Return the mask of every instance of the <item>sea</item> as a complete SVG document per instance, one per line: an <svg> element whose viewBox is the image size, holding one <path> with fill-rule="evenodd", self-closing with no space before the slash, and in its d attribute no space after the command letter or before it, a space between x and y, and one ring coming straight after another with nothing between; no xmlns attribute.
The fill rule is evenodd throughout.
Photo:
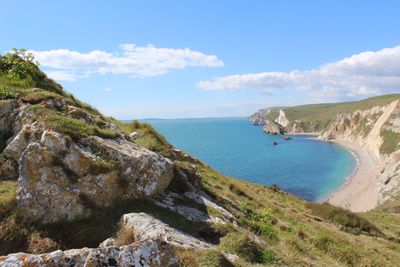
<svg viewBox="0 0 400 267"><path fill-rule="evenodd" d="M203 118L201 119L156 119L146 120L171 143L177 148L199 159L221 173L240 179L263 185L277 185L285 191L307 200L316 202L324 200L330 194L342 186L355 169L356 165L356 160L350 152L335 144L313 139L305 135L291 135L292 140L287 141L281 136L265 135L261 126L255 126L245 118Z"/></svg>

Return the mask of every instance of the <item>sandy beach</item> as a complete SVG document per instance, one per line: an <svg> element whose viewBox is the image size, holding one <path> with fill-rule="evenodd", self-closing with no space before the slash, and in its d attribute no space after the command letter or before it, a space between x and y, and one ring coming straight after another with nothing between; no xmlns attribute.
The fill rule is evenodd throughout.
<svg viewBox="0 0 400 267"><path fill-rule="evenodd" d="M342 207L350 210L354 212L362 212L367 211L375 207L377 202L377 177L381 168L379 159L365 148L339 140L333 140L331 141L343 147L353 153L357 159L358 163L355 171L348 179L345 184L330 196L328 197L327 201L333 205Z"/></svg>

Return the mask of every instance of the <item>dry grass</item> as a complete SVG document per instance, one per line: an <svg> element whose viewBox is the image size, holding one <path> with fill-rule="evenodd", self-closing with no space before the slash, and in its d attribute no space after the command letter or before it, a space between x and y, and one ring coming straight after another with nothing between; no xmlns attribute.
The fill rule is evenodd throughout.
<svg viewBox="0 0 400 267"><path fill-rule="evenodd" d="M122 227L117 231L115 241L116 239L115 245L117 246L121 246L130 244L134 242L135 242L135 235L134 230L123 227Z"/></svg>

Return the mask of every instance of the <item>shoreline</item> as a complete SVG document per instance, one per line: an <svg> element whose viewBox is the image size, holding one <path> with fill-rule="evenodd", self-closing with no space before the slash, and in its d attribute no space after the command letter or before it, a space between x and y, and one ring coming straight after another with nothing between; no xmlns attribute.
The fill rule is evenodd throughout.
<svg viewBox="0 0 400 267"><path fill-rule="evenodd" d="M317 132L308 132L306 133L285 133L285 135L298 135L313 136L318 136L321 134Z"/></svg>
<svg viewBox="0 0 400 267"><path fill-rule="evenodd" d="M377 194L377 177L381 168L380 162L378 158L366 149L342 140L329 140L328 142L334 143L349 151L356 159L357 163L353 172L346 179L343 185L333 192L324 200L335 206L338 206L352 211L353 212L364 212L374 208L376 206L378 197Z"/></svg>

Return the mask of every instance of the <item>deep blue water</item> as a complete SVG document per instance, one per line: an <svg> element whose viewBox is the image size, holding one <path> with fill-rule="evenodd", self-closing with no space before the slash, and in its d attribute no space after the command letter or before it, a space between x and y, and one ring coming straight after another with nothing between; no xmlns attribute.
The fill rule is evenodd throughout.
<svg viewBox="0 0 400 267"><path fill-rule="evenodd" d="M348 175L354 170L355 160L349 152L336 145L321 141L307 139L307 136L292 136L293 140L285 142L281 136L270 136L263 133L262 127L252 125L246 118L226 118L212 119L187 119L165 120L152 120L148 121L176 147L196 157L222 173L258 184L267 185L276 184L284 190L310 201L318 201L324 198L331 192L341 186ZM271 145L274 141L278 142L277 146Z"/></svg>

